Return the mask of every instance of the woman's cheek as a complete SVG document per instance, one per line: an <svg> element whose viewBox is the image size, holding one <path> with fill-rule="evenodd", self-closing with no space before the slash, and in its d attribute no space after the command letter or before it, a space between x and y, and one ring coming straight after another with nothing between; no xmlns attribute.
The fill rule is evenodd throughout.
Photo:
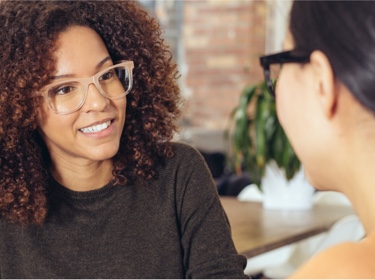
<svg viewBox="0 0 375 280"><path fill-rule="evenodd" d="M285 114L287 113L286 107L287 109L286 98L285 94L283 94L283 84L281 80L279 81L278 81L276 89L276 106L277 116L280 123L284 128L285 122L285 118L286 118Z"/></svg>

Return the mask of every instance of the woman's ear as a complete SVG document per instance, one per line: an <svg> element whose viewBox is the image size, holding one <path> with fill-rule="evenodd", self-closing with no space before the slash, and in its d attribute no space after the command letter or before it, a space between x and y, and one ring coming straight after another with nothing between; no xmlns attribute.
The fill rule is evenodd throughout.
<svg viewBox="0 0 375 280"><path fill-rule="evenodd" d="M329 61L327 57L323 52L319 51L314 51L310 56L310 64L312 67L314 78L314 91L317 95L318 101L321 105L323 112L326 117L330 118L334 115L336 107L338 95L333 70Z"/></svg>

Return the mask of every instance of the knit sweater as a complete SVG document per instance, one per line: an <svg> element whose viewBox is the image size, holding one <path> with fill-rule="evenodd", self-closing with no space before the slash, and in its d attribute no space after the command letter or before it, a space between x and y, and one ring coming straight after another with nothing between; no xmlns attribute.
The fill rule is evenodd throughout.
<svg viewBox="0 0 375 280"><path fill-rule="evenodd" d="M246 258L237 254L231 239L229 224L220 202L215 186L206 164L198 151L186 145L174 143L175 156L160 166L158 179L150 181L139 180L136 184L121 186L114 186L110 184L96 190L81 192L73 191L53 182L51 188L49 213L45 223L41 226L32 226L26 227L1 221L0 226L0 272L2 278L246 278L243 272L246 262Z"/></svg>

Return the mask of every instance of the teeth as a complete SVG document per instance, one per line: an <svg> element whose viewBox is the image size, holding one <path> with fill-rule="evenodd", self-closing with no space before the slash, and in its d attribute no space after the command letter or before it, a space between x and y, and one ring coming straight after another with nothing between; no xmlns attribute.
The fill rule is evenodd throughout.
<svg viewBox="0 0 375 280"><path fill-rule="evenodd" d="M108 128L111 123L111 121L107 121L107 122L100 124L89 127L84 128L80 129L79 130L84 133L88 133L97 132L101 131L107 128Z"/></svg>

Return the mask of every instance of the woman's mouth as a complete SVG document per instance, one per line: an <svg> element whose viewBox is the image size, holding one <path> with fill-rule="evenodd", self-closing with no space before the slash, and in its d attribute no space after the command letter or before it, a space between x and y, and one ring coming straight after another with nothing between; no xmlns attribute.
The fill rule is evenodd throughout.
<svg viewBox="0 0 375 280"><path fill-rule="evenodd" d="M110 120L100 124L94 125L92 126L79 129L79 131L83 132L84 133L92 133L99 132L106 129L110 126L111 122Z"/></svg>

